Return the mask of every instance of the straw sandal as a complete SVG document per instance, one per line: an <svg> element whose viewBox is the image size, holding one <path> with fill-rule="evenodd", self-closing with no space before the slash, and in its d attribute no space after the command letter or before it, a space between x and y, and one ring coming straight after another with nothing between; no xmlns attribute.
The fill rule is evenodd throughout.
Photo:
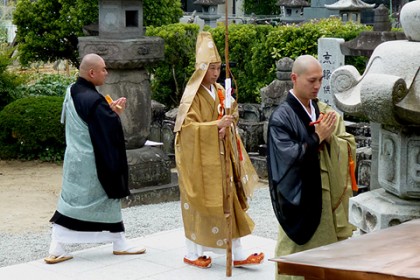
<svg viewBox="0 0 420 280"><path fill-rule="evenodd" d="M59 256L49 255L48 257L44 258L44 261L48 264L54 264L62 262L69 260L73 258L73 256L64 254Z"/></svg>
<svg viewBox="0 0 420 280"><path fill-rule="evenodd" d="M116 255L133 255L142 254L146 252L146 249L144 248L140 248L142 249L134 250L130 249L122 251L113 251L113 254Z"/></svg>

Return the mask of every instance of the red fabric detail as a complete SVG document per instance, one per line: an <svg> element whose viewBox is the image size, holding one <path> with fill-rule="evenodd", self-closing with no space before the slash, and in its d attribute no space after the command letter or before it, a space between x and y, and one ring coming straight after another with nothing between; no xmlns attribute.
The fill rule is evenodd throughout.
<svg viewBox="0 0 420 280"><path fill-rule="evenodd" d="M236 137L236 139L238 151L239 160L242 161L243 161L243 156L241 148L240 142L238 137Z"/></svg>
<svg viewBox="0 0 420 280"><path fill-rule="evenodd" d="M220 103L221 110L219 111L218 120L220 120L223 116L224 108L224 104L225 96L223 94L222 89L218 89L217 91Z"/></svg>

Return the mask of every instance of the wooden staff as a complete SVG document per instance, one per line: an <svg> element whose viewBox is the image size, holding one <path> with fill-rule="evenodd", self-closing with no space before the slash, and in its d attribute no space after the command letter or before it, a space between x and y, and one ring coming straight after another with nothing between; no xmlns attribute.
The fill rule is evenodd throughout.
<svg viewBox="0 0 420 280"><path fill-rule="evenodd" d="M232 255L232 210L233 206L232 193L232 163L230 158L231 154L231 149L230 128L227 127L225 135L225 148L226 176L226 197L225 201L226 205L225 209L225 213L227 224L226 264L226 276L229 277L232 275L232 262L233 264ZM229 59L228 36L228 0L226 0L225 3L225 71L226 75L225 84L225 98L226 102L225 107L225 111L227 115L231 115L231 96L230 92L231 88L230 71Z"/></svg>

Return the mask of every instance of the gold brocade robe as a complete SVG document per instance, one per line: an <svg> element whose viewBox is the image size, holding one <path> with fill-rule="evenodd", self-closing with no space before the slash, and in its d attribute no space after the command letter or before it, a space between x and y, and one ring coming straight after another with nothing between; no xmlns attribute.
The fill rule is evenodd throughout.
<svg viewBox="0 0 420 280"><path fill-rule="evenodd" d="M305 245L298 245L291 240L279 225L279 233L275 256L282 256L330 244L351 237L355 227L348 222L349 200L353 194L351 180L349 170L349 157L348 146L350 149L352 158L355 159L356 154L355 150L356 144L354 136L346 132L344 122L341 116L337 116L337 123L328 148L324 146L320 152L321 179L322 181L322 210L320 223L312 238ZM276 279L287 280L299 280L304 277L279 275L276 267ZM325 103L318 102L320 112L325 113L334 110Z"/></svg>
<svg viewBox="0 0 420 280"><path fill-rule="evenodd" d="M219 140L217 123L219 99L217 95L215 101L204 88L200 87L193 100L180 130L176 135L175 146L176 165L178 170L182 212L185 236L192 241L203 246L214 248L226 248L227 226L224 210L226 206L225 197L226 183L226 165L224 141ZM235 183L232 187L233 192L232 227L232 238L238 238L250 234L255 225L246 212L248 205L246 198L249 194L249 190L258 181L258 177L243 147L242 143L240 144L244 159L239 165L237 146L233 138L231 151L228 163L235 167L240 166L242 184ZM232 112L237 117L237 106L234 102ZM220 85L216 84L216 88L224 90Z"/></svg>

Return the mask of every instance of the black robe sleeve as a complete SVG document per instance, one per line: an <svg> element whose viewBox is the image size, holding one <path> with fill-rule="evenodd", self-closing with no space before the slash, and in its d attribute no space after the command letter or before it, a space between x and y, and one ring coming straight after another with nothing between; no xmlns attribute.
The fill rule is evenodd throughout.
<svg viewBox="0 0 420 280"><path fill-rule="evenodd" d="M293 97L289 97L286 103L281 104L272 114L269 121L267 140L267 162L269 177L269 186L271 199L274 211L280 224L288 236L296 243L300 245L304 244L310 240L319 225L322 207L322 190L320 174L320 165L318 153L319 139L313 127L309 126L310 119L300 104L296 104ZM319 111L316 107L317 115L319 115Z"/></svg>
<svg viewBox="0 0 420 280"><path fill-rule="evenodd" d="M123 198L130 194L128 186L128 167L125 147L125 143L123 131L120 119L110 108L106 101L104 100L97 104L93 109L95 113L92 116L88 124L90 134L94 150L98 178L109 198Z"/></svg>

